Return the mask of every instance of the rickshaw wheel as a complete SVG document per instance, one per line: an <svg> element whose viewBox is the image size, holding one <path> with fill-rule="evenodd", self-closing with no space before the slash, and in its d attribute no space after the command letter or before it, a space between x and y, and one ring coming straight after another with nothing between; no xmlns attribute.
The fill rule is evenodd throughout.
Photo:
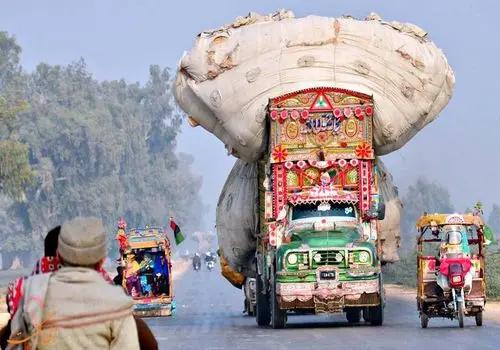
<svg viewBox="0 0 500 350"><path fill-rule="evenodd" d="M464 328L464 306L462 301L458 302L458 316L459 326L460 328Z"/></svg>
<svg viewBox="0 0 500 350"><path fill-rule="evenodd" d="M422 312L420 316L421 323L421 327L424 329L428 327L429 318L428 315Z"/></svg>
<svg viewBox="0 0 500 350"><path fill-rule="evenodd" d="M478 326L482 326L483 324L483 318L482 311L481 311L477 313L476 312L475 318L477 327Z"/></svg>

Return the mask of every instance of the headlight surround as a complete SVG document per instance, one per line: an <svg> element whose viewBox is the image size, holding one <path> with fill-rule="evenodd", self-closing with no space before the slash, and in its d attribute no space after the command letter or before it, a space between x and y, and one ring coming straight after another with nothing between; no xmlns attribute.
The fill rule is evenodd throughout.
<svg viewBox="0 0 500 350"><path fill-rule="evenodd" d="M368 253L369 252L363 251L359 253L358 258L359 262L362 263L366 263L368 262L370 258L370 254Z"/></svg>
<svg viewBox="0 0 500 350"><path fill-rule="evenodd" d="M291 265L293 265L297 264L298 260L298 258L297 254L293 253L289 254L288 253L287 259L287 263Z"/></svg>

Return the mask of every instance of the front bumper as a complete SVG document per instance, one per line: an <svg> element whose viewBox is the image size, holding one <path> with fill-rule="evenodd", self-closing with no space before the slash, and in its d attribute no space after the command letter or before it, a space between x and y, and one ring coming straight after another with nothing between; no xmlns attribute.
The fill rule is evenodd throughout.
<svg viewBox="0 0 500 350"><path fill-rule="evenodd" d="M376 306L380 304L380 298L381 292L378 278L373 280L353 281L340 281L325 283L320 283L316 282L312 283L276 283L276 290L277 296L280 302L280 308L285 309L314 309L318 312L322 305L331 305L327 307L339 310L345 307L359 307Z"/></svg>

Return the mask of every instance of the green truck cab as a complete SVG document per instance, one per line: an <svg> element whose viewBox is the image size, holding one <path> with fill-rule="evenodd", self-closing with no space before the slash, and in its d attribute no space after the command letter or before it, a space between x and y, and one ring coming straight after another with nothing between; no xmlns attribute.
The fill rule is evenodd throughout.
<svg viewBox="0 0 500 350"><path fill-rule="evenodd" d="M384 304L380 256L381 244L377 233L379 221L384 219L385 206L378 190L377 168L374 161L372 127L373 104L370 96L333 88L316 88L285 95L269 101L269 152L260 163L260 233L257 240L256 279L257 308L256 313L257 323L262 326L271 324L273 328L285 328L288 313L311 314L346 314L348 322L359 322L361 317L375 325L382 325Z"/></svg>

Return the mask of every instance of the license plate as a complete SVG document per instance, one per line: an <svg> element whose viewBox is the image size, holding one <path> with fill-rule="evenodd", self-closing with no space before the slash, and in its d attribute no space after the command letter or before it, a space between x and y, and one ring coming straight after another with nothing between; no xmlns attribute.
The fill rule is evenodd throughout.
<svg viewBox="0 0 500 350"><path fill-rule="evenodd" d="M320 279L325 280L334 280L336 277L336 271L320 271Z"/></svg>

